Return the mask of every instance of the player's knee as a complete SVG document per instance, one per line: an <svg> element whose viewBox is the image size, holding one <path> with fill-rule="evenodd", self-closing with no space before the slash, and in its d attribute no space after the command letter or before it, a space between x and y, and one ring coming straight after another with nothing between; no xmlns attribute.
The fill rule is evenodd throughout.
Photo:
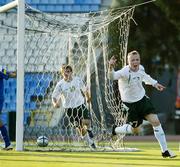
<svg viewBox="0 0 180 167"><path fill-rule="evenodd" d="M149 116L148 114L146 118L154 128L154 126L159 126L160 124L160 122L157 115L155 114L149 114Z"/></svg>
<svg viewBox="0 0 180 167"><path fill-rule="evenodd" d="M82 119L82 124L87 126L88 128L90 125L90 120L88 119L84 119L83 121Z"/></svg>
<svg viewBox="0 0 180 167"><path fill-rule="evenodd" d="M132 126L132 133L138 135L140 133L141 129L140 127L133 128Z"/></svg>
<svg viewBox="0 0 180 167"><path fill-rule="evenodd" d="M153 120L150 122L154 128L154 126L159 126L160 125L160 121L157 119Z"/></svg>

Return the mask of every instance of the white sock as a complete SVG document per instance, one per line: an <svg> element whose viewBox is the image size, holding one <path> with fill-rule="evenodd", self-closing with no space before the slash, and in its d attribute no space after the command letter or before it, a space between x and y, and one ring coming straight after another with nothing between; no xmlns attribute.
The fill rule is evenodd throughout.
<svg viewBox="0 0 180 167"><path fill-rule="evenodd" d="M132 126L129 124L125 124L119 127L116 127L115 130L116 134L132 134Z"/></svg>
<svg viewBox="0 0 180 167"><path fill-rule="evenodd" d="M167 150L168 150L167 145L167 144L164 132L160 124L159 126L153 127L154 133L154 134L160 145L161 151L164 152Z"/></svg>

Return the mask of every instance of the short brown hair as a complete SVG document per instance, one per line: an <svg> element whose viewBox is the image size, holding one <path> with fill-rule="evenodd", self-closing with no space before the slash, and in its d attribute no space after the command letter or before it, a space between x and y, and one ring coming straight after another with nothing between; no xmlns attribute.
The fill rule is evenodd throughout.
<svg viewBox="0 0 180 167"><path fill-rule="evenodd" d="M60 69L60 74L61 74L65 71L63 70L69 69L72 73L73 70L71 66L70 65L62 64L61 68Z"/></svg>

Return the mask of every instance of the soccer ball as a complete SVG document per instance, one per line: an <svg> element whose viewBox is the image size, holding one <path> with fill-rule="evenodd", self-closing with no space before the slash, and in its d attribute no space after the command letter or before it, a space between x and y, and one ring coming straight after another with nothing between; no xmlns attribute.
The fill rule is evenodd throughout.
<svg viewBox="0 0 180 167"><path fill-rule="evenodd" d="M37 145L40 147L44 147L48 146L48 138L45 136L41 136L37 138Z"/></svg>

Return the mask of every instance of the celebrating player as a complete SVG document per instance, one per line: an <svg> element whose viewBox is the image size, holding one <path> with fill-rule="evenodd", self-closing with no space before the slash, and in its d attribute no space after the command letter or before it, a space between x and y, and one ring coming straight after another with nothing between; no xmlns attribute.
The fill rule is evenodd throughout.
<svg viewBox="0 0 180 167"><path fill-rule="evenodd" d="M87 89L82 80L78 77L76 77L72 75L73 71L71 66L69 65L63 65L59 72L63 75L63 79L58 82L53 92L52 97L52 102L54 107L59 107L61 98L63 106L65 109L65 111L68 116L70 120L77 127L79 134L80 132L81 137L86 137L88 143L91 148L96 148L93 138L93 134L90 128L91 127L90 122L90 113L87 108L85 104L84 105L85 101L83 94L87 97L86 98L87 102L90 102L90 97Z"/></svg>
<svg viewBox="0 0 180 167"><path fill-rule="evenodd" d="M116 64L116 60L114 56L110 59L109 64L108 74L110 79L113 80L118 80L118 84L122 102L128 113L128 117L127 124L121 125L123 126L117 127L115 124L113 127L112 135L120 134L122 133L129 134L138 132L138 127L142 124L143 120L145 120L149 121L153 128L154 132L154 134L160 145L161 150L163 158L167 157L174 158L176 155L173 154L173 152L168 150L167 144L164 132L161 126L161 124L155 111L155 109L152 104L149 98L145 95L145 90L142 84L144 81L146 85L147 84L151 85L157 89L157 90L162 91L166 88L165 87L157 82L157 81L150 77L150 75L146 74L144 68L140 63L140 56L138 52L136 51L131 51L128 55L128 65L122 68L122 69L115 72L114 69L114 65Z"/></svg>
<svg viewBox="0 0 180 167"><path fill-rule="evenodd" d="M10 77L16 77L16 73L12 72L13 73L8 72L4 69L3 68L1 72L0 70L0 128L1 134L5 143L4 151L5 150L11 150L12 148L8 133L6 128L1 118L2 111L4 99L4 93L3 95L4 89L3 79L7 79L6 80Z"/></svg>

